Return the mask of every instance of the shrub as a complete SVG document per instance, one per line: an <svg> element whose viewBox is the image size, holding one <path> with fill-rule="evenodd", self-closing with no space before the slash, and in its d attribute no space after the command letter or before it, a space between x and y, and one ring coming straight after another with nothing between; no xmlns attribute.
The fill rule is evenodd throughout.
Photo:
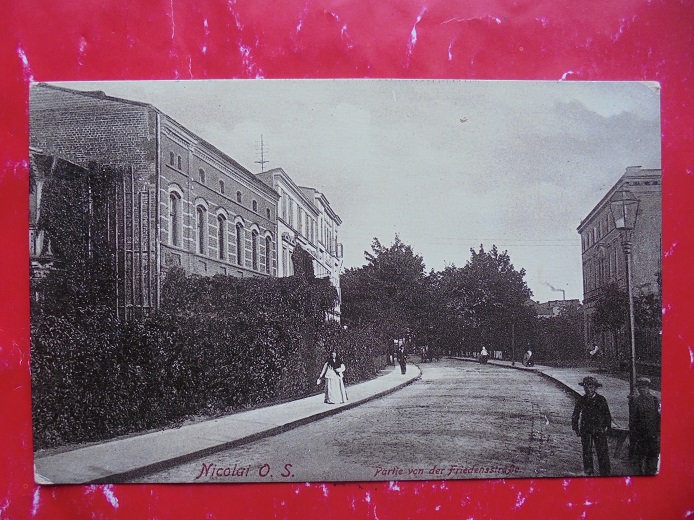
<svg viewBox="0 0 694 520"><path fill-rule="evenodd" d="M172 270L163 283L161 308L156 314L137 321L120 322L97 306L59 315L54 307L51 314L37 310L32 317L32 364L35 448L46 448L72 443L103 440L128 433L171 425L193 415L211 416L245 408L308 395L317 391L315 379L329 350L337 349L348 364L348 380L352 383L375 375L374 355L380 353L379 344L365 331L346 331L337 324L324 321L325 314L335 304L336 292L326 280L296 277L274 279L186 276L181 270Z"/></svg>

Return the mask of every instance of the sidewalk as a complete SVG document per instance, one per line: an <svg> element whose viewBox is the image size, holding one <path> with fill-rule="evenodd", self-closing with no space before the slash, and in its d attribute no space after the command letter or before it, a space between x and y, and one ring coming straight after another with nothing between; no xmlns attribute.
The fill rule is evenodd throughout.
<svg viewBox="0 0 694 520"><path fill-rule="evenodd" d="M380 376L368 381L347 387L349 402L341 405L328 405L324 403L322 394L184 426L91 445L60 453L35 454L35 481L40 484L55 484L116 483L165 469L190 460L235 447L283 432L354 407L393 392L413 382L421 376L421 370L415 365L408 365L406 375L402 375L399 368L387 367Z"/></svg>
<svg viewBox="0 0 694 520"><path fill-rule="evenodd" d="M629 414L628 403L628 397L630 393L630 383L609 374L597 371L592 367L585 367L561 368L538 365L531 367L526 367L519 361L513 367L510 361L494 360L490 359L486 364L534 372L554 381L578 397L583 394L583 387L578 384L585 376L594 376L603 386L597 391L605 396L608 402L613 421L612 428L618 432L624 433L628 431ZM472 362L477 362L476 358L456 357L455 359ZM661 392L651 390L652 394L661 400Z"/></svg>

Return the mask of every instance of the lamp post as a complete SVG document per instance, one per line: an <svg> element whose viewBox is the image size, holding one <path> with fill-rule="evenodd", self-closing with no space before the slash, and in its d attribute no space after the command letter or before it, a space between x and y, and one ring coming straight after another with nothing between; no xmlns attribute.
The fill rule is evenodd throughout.
<svg viewBox="0 0 694 520"><path fill-rule="evenodd" d="M623 250L625 255L627 284L629 307L630 329L630 360L631 364L630 383L630 395L635 397L636 367L635 334L635 319L632 286L632 234L636 221L639 201L630 191L624 190L620 190L615 193L610 201L610 207L615 226L621 233ZM630 420L631 418L631 405L630 408Z"/></svg>
<svg viewBox="0 0 694 520"><path fill-rule="evenodd" d="M511 333L511 340L512 360L512 366L515 366L515 321L512 322Z"/></svg>

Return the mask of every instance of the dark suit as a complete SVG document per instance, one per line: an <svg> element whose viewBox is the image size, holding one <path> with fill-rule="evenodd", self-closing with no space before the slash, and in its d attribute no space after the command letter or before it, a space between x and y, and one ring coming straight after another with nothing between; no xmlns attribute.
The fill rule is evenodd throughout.
<svg viewBox="0 0 694 520"><path fill-rule="evenodd" d="M590 475L594 474L592 447L594 444L597 456L600 475L610 475L611 471L606 433L611 425L611 415L605 397L596 393L591 397L584 395L578 398L572 417L572 428L581 437L583 452L583 463L586 474Z"/></svg>
<svg viewBox="0 0 694 520"><path fill-rule="evenodd" d="M632 454L636 461L642 474L653 475L657 474L657 466L660 444L660 413L658 400L654 395L637 395L632 402L632 421L630 425L630 440L632 447Z"/></svg>
<svg viewBox="0 0 694 520"><path fill-rule="evenodd" d="M406 371L407 356L404 350L399 350L397 353L397 359L399 364L401 368L401 373L405 375Z"/></svg>

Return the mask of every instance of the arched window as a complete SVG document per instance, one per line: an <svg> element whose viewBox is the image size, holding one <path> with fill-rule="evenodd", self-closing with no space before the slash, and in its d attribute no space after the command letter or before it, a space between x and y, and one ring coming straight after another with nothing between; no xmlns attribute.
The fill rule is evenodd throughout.
<svg viewBox="0 0 694 520"><path fill-rule="evenodd" d="M206 210L203 206L199 205L196 209L196 218L197 240L197 245L198 253L203 255L206 254L206 250L205 246L206 242L205 238L207 225L206 220Z"/></svg>
<svg viewBox="0 0 694 520"><path fill-rule="evenodd" d="M266 273L271 274L271 270L272 248L272 241L270 236L265 237L265 269Z"/></svg>
<svg viewBox="0 0 694 520"><path fill-rule="evenodd" d="M236 241L237 259L237 263L239 266L243 266L243 227L240 223L236 223Z"/></svg>
<svg viewBox="0 0 694 520"><path fill-rule="evenodd" d="M172 150L169 155L169 164L172 166L176 165L175 164L175 154Z"/></svg>
<svg viewBox="0 0 694 520"><path fill-rule="evenodd" d="M180 194L171 191L169 201L169 244L176 246L181 246L180 228L181 229L180 223L181 217L181 203Z"/></svg>
<svg viewBox="0 0 694 520"><path fill-rule="evenodd" d="M271 219L271 212L270 208L266 208L266 213L267 219Z"/></svg>
<svg viewBox="0 0 694 520"><path fill-rule="evenodd" d="M237 191L236 194L236 199L237 203L241 203L242 201L242 195L240 191Z"/></svg>
<svg viewBox="0 0 694 520"><path fill-rule="evenodd" d="M199 181L201 184L205 184L206 176L205 178L205 173L204 169L200 168L199 171Z"/></svg>
<svg viewBox="0 0 694 520"><path fill-rule="evenodd" d="M219 258L222 260L226 260L226 218L221 214L217 216L218 224L218 240Z"/></svg>
<svg viewBox="0 0 694 520"><path fill-rule="evenodd" d="M252 203L252 210L255 212L259 211L258 210L258 204L256 200L253 200Z"/></svg>
<svg viewBox="0 0 694 520"><path fill-rule="evenodd" d="M177 158L177 167L180 171L182 168L182 157L179 155Z"/></svg>
<svg viewBox="0 0 694 520"><path fill-rule="evenodd" d="M258 270L258 232L255 230L253 230L251 235L252 237L252 266L253 270Z"/></svg>

